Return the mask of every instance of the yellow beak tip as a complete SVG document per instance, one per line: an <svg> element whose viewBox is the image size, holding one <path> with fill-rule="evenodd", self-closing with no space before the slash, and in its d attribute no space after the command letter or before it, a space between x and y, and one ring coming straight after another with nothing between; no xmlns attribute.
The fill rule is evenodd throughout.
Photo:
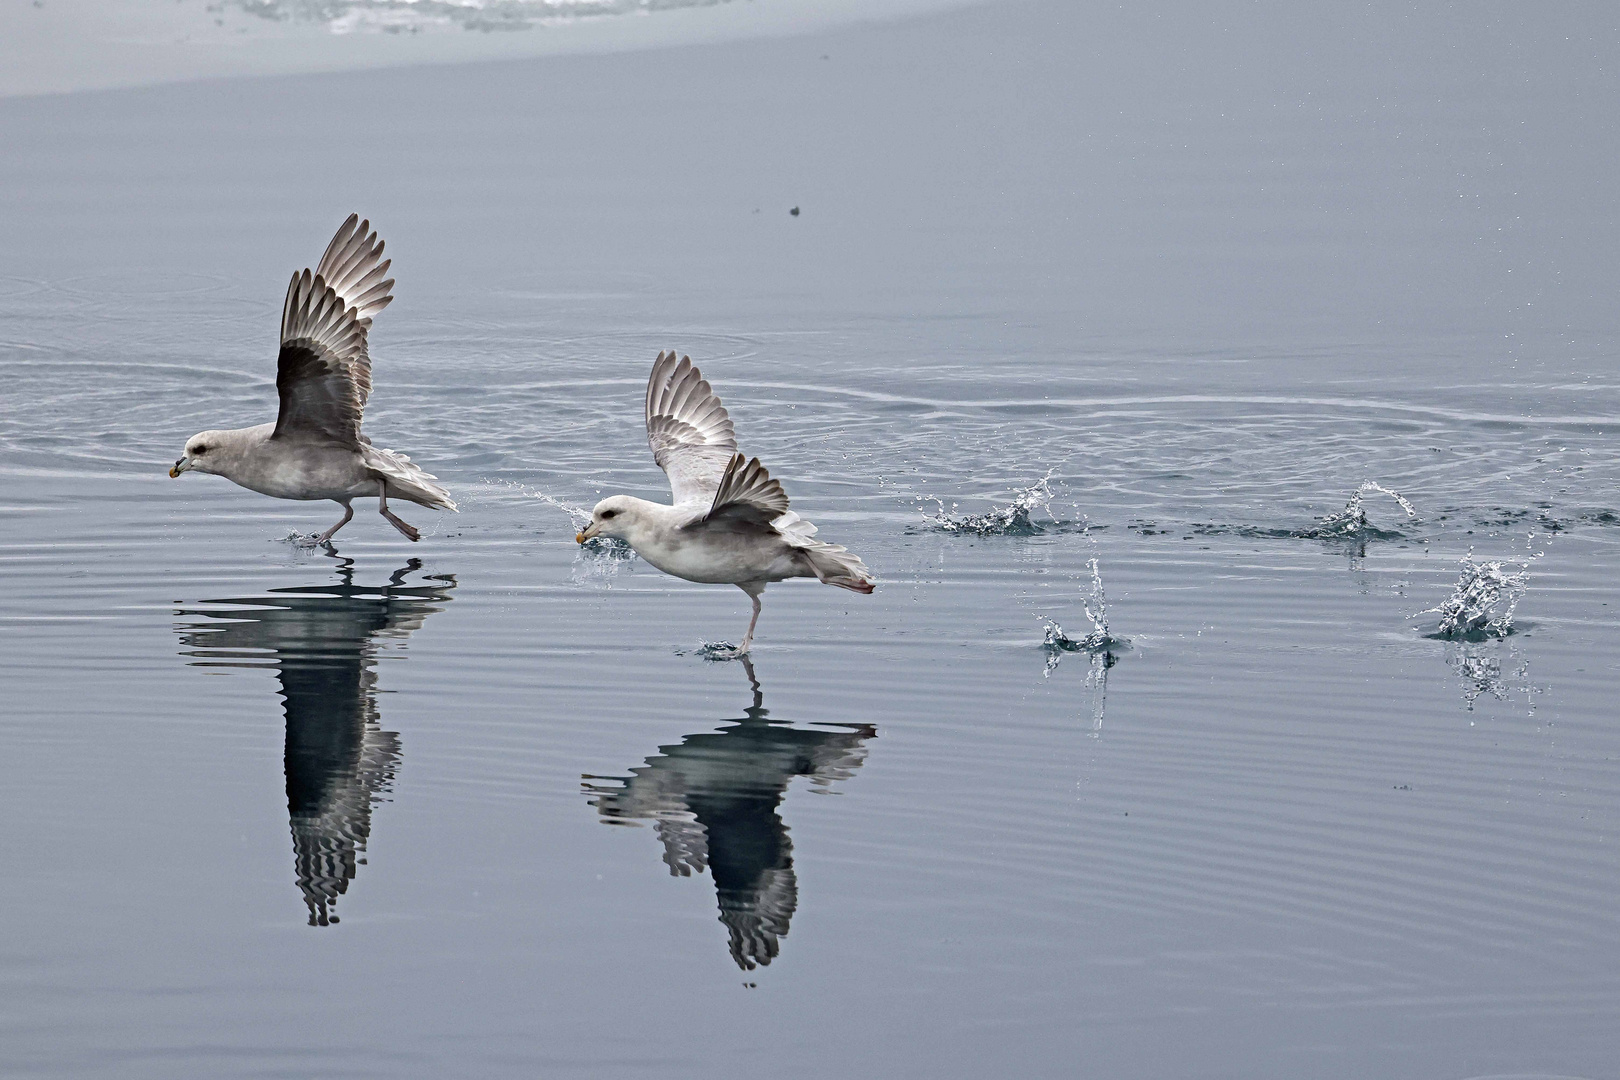
<svg viewBox="0 0 1620 1080"><path fill-rule="evenodd" d="M577 543L582 544L586 542L587 538L583 532L577 532L575 538Z"/></svg>
<svg viewBox="0 0 1620 1080"><path fill-rule="evenodd" d="M171 467L168 471L169 478L178 478L180 472L176 467Z"/></svg>

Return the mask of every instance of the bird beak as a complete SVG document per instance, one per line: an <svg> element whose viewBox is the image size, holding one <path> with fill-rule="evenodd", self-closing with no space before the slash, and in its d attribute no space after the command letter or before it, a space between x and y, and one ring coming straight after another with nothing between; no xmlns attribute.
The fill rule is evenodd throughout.
<svg viewBox="0 0 1620 1080"><path fill-rule="evenodd" d="M575 538L577 543L583 544L592 539L598 535L597 524L593 522L577 533Z"/></svg>
<svg viewBox="0 0 1620 1080"><path fill-rule="evenodd" d="M187 471L193 467L192 459L182 456L168 472L168 475L172 478L178 478L183 472Z"/></svg>

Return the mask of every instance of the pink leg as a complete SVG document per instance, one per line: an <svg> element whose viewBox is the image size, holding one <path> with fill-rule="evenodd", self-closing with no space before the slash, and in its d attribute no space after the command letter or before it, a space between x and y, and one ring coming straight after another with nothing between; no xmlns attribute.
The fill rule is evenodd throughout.
<svg viewBox="0 0 1620 1080"><path fill-rule="evenodd" d="M752 617L744 639L734 655L743 656L749 653L752 637L762 608L761 593L749 592L752 603Z"/></svg>
<svg viewBox="0 0 1620 1080"><path fill-rule="evenodd" d="M419 541L420 537L419 531L390 512L387 507L385 482L379 480L379 511L400 533L413 542Z"/></svg>
<svg viewBox="0 0 1620 1080"><path fill-rule="evenodd" d="M329 543L334 534L352 519L353 515L352 505L344 502L345 515L341 520L316 538L314 543L318 546Z"/></svg>

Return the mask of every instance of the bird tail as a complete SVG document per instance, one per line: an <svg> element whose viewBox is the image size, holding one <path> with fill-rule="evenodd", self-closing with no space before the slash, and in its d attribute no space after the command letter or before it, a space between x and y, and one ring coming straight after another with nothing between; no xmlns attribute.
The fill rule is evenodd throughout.
<svg viewBox="0 0 1620 1080"><path fill-rule="evenodd" d="M458 508L447 490L435 482L436 478L411 461L407 455L395 451L377 448L368 444L363 446L365 464L387 482L389 498L401 498L425 506L454 511Z"/></svg>
<svg viewBox="0 0 1620 1080"><path fill-rule="evenodd" d="M871 594L874 590L874 576L859 557L842 546L813 539L817 527L789 510L772 524L788 543L799 550L800 558L806 566L821 582L864 594Z"/></svg>
<svg viewBox="0 0 1620 1080"><path fill-rule="evenodd" d="M824 576L820 578L823 583L836 586L866 595L872 594L875 589L874 581L869 577L856 578L852 577L838 578ZM865 572L864 566L861 572Z"/></svg>

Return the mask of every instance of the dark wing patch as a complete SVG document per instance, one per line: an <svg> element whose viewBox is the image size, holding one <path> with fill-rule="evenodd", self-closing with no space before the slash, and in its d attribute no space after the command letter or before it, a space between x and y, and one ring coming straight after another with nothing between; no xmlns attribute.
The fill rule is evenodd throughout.
<svg viewBox="0 0 1620 1080"><path fill-rule="evenodd" d="M368 442L359 430L372 383L367 339L372 316L390 303L393 280L384 277L391 262L381 259L384 246L367 222L352 214L338 230L315 271L305 270L293 276L285 300L281 328L277 383L281 405L273 438L315 438L357 448Z"/></svg>
<svg viewBox="0 0 1620 1080"><path fill-rule="evenodd" d="M748 459L738 452L732 456L721 479L712 504L705 520L712 520L720 516L732 516L752 519L768 523L788 511L789 501L779 482L771 477L758 458Z"/></svg>
<svg viewBox="0 0 1620 1080"><path fill-rule="evenodd" d="M280 409L272 438L303 437L357 447L365 440L359 431L362 411L356 384L344 366L328 353L306 340L296 340L282 346L278 360L277 388L280 399Z"/></svg>

